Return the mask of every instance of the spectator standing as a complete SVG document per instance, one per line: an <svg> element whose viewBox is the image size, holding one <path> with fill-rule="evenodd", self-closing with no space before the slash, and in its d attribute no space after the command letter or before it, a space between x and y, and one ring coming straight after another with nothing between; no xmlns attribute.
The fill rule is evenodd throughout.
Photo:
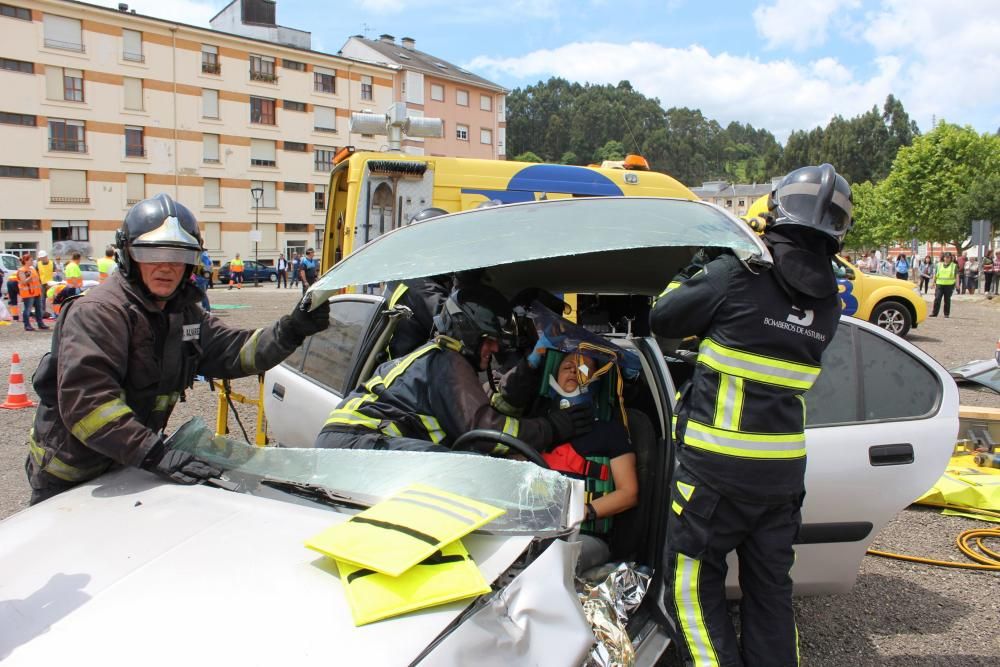
<svg viewBox="0 0 1000 667"><path fill-rule="evenodd" d="M213 265L212 260L207 250L203 250L200 256L200 260L202 267L201 275L203 276L208 289L212 289L214 285L213 276Z"/></svg>
<svg viewBox="0 0 1000 667"><path fill-rule="evenodd" d="M6 289L7 293L9 310L14 321L19 321L19 306L18 301L19 289L17 271L11 271L6 277Z"/></svg>
<svg viewBox="0 0 1000 667"><path fill-rule="evenodd" d="M106 248L104 257L98 260L97 264L99 273L99 283L104 283L110 275L115 269L114 249L110 246Z"/></svg>
<svg viewBox="0 0 1000 667"><path fill-rule="evenodd" d="M244 269L244 263L241 258L240 253L236 253L234 259L230 261L230 277L228 289L231 290L235 282L237 289L241 289L244 279L243 275Z"/></svg>
<svg viewBox="0 0 1000 667"><path fill-rule="evenodd" d="M927 295L930 280L933 275L934 268L933 261L930 255L927 255L921 262L918 267L919 279L919 284L918 288L923 294Z"/></svg>
<svg viewBox="0 0 1000 667"><path fill-rule="evenodd" d="M979 257L973 257L967 261L964 273L964 285L966 294L975 294L978 287L979 261Z"/></svg>
<svg viewBox="0 0 1000 667"><path fill-rule="evenodd" d="M276 288L282 288L283 284L286 289L288 286L287 272L288 270L288 262L283 253L280 253L276 261L277 283Z"/></svg>
<svg viewBox="0 0 1000 667"><path fill-rule="evenodd" d="M38 329L45 330L50 328L43 323L42 304L42 291L40 278L32 263L32 259L30 253L23 253L21 259L21 267L17 272L18 293L21 303L22 319L25 331L33 331L30 320L33 309Z"/></svg>
<svg viewBox="0 0 1000 667"><path fill-rule="evenodd" d="M860 270L866 273L870 273L872 270L872 264L871 255L869 252L865 252L862 256L857 265Z"/></svg>
<svg viewBox="0 0 1000 667"><path fill-rule="evenodd" d="M906 255L901 253L897 257L895 264L895 278L903 280L909 280L909 270L910 268L908 259Z"/></svg>
<svg viewBox="0 0 1000 667"><path fill-rule="evenodd" d="M75 294L82 292L84 286L83 282L82 271L80 268L81 255L78 251L71 254L71 260L65 265L65 279L67 286L67 290L73 290L64 296L67 298Z"/></svg>
<svg viewBox="0 0 1000 667"><path fill-rule="evenodd" d="M46 301L46 297L47 291L54 282L55 266L54 262L49 257L45 250L38 251L38 258L36 262L36 269L39 275L42 289L42 295L41 299L44 313L46 317L52 317L51 312Z"/></svg>
<svg viewBox="0 0 1000 667"><path fill-rule="evenodd" d="M964 273L967 260L966 253L963 252L954 260L957 267L957 290L960 295L962 292L964 281Z"/></svg>
<svg viewBox="0 0 1000 667"><path fill-rule="evenodd" d="M291 287L296 287L299 283L299 273L301 266L301 258L298 252L295 252L291 264Z"/></svg>
<svg viewBox="0 0 1000 667"><path fill-rule="evenodd" d="M314 259L314 249L309 247L306 251L306 256L300 260L299 277L302 284L302 290L304 295L310 286L315 282L318 276L319 266L319 262Z"/></svg>
<svg viewBox="0 0 1000 667"><path fill-rule="evenodd" d="M951 299L958 276L957 264L952 261L952 254L947 252L943 256L941 262L937 264L934 277L935 289L935 297L931 317L937 317L943 300L945 318L950 317Z"/></svg>

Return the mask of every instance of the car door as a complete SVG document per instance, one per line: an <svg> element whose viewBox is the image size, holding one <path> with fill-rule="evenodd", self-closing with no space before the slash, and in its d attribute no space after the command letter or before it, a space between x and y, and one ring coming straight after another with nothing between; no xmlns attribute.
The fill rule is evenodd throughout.
<svg viewBox="0 0 1000 667"><path fill-rule="evenodd" d="M808 459L802 529L796 549L797 559L792 573L798 593L846 591L854 584L860 562L873 538L900 511L929 489L942 474L954 447L958 426L958 394L956 385L943 367L915 346L867 322L845 317L823 358L823 369L814 387L806 394Z"/></svg>
<svg viewBox="0 0 1000 667"><path fill-rule="evenodd" d="M306 339L302 346L282 363L266 373L264 405L270 431L281 445L291 447L312 447L330 412L356 384L358 370L370 351L373 329L378 327L384 301L381 297L361 294L335 296L330 301L330 325L328 329Z"/></svg>

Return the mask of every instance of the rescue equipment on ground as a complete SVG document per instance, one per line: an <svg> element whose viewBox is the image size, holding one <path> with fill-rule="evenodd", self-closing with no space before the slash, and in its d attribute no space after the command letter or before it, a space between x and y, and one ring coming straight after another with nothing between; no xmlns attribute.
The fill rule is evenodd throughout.
<svg viewBox="0 0 1000 667"><path fill-rule="evenodd" d="M36 404L28 399L26 392L20 356L16 352L12 354L11 366L11 370L9 378L9 387L6 400L0 406L0 408L9 409L18 409L34 407Z"/></svg>
<svg viewBox="0 0 1000 667"><path fill-rule="evenodd" d="M309 548L340 561L394 577L398 577L442 548L500 516L505 510L461 496L419 484L408 487L346 521L311 537L305 544Z"/></svg>
<svg viewBox="0 0 1000 667"><path fill-rule="evenodd" d="M489 593L491 589L461 541L457 540L436 551L430 556L407 570L396 578L340 560L336 561L355 624L359 626L420 609Z"/></svg>

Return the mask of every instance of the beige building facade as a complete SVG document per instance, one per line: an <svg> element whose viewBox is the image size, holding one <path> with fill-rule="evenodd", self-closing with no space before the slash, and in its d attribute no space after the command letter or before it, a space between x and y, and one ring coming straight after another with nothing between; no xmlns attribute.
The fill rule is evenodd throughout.
<svg viewBox="0 0 1000 667"><path fill-rule="evenodd" d="M275 26L275 35L292 34L287 44L191 26L67 0L10 0L0 3L0 121L0 250L50 250L61 242L89 243L94 257L112 243L126 211L135 202L164 191L191 208L202 224L205 246L216 263L226 262L237 252L270 265L279 254L322 244L327 181L336 149L350 144L361 150L378 150L385 138L349 133L349 118L352 111L385 109L394 101L398 69L305 49L309 34ZM234 25L231 14L254 3L237 0L215 17L228 26ZM258 206L251 194L251 187L263 192Z"/></svg>

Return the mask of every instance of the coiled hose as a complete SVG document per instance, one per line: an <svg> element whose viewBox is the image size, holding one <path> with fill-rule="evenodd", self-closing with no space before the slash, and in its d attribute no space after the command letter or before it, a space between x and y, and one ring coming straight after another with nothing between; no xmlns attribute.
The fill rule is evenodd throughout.
<svg viewBox="0 0 1000 667"><path fill-rule="evenodd" d="M974 562L970 563L951 561L946 561L870 549L866 552L871 555L943 567L992 571L1000 571L1000 554L984 545L985 540L1000 540L1000 528L978 528L963 530L955 540L960 551ZM922 502L918 504L1000 518L1000 512L944 503Z"/></svg>

